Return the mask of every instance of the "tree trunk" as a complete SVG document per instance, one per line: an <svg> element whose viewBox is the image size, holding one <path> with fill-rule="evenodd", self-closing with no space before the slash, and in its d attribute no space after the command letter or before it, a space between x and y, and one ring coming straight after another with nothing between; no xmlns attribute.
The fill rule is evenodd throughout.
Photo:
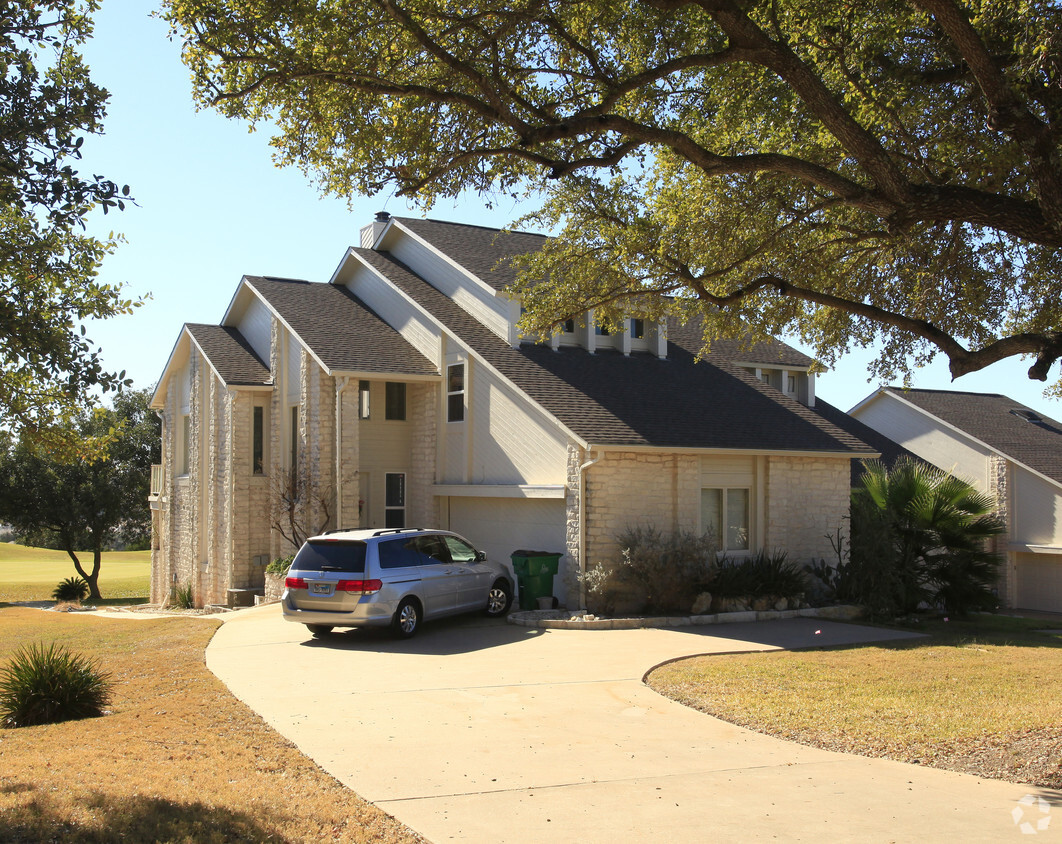
<svg viewBox="0 0 1062 844"><path fill-rule="evenodd" d="M101 550L98 546L93 553L94 557L93 566L91 574L86 572L77 556L76 552L68 546L66 550L73 562L78 575L88 584L90 592L89 598L94 599L101 600L102 596L99 590L98 583L98 577L101 566Z"/></svg>

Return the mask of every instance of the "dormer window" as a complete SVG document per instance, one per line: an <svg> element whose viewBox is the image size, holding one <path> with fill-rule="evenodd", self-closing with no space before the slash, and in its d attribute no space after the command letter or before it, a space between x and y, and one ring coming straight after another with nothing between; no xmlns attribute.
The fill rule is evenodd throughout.
<svg viewBox="0 0 1062 844"><path fill-rule="evenodd" d="M607 327L600 324L595 324L595 336L610 336L610 333Z"/></svg>
<svg viewBox="0 0 1062 844"><path fill-rule="evenodd" d="M645 324L643 319L635 319L630 319L630 335L632 339L645 339Z"/></svg>
<svg viewBox="0 0 1062 844"><path fill-rule="evenodd" d="M575 334L575 323L574 319L567 319L561 323L561 332L567 334Z"/></svg>

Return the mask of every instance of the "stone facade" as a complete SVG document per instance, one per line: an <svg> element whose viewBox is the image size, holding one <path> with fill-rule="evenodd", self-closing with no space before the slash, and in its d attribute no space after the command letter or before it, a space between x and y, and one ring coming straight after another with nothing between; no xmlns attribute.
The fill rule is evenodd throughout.
<svg viewBox="0 0 1062 844"><path fill-rule="evenodd" d="M765 547L770 550L779 549L787 551L789 560L800 565L824 559L830 561L834 555L826 536L844 527L846 535L850 501L850 460L845 458L772 456L767 460L766 495L766 526Z"/></svg>
<svg viewBox="0 0 1062 844"><path fill-rule="evenodd" d="M279 488L289 476L293 438L298 457L300 482L312 489L298 514L301 524L310 530L360 526L358 381L329 377L305 350L298 350L297 384L286 384L282 375L271 391L228 389L193 348L182 372L188 383L187 402L182 399L181 378L170 378L163 413L163 483L153 516L157 540L153 549L151 600L159 604L172 600L176 587L191 585L196 605L231 604L230 589L264 590L264 566L272 559L297 551L272 525L280 521ZM438 501L434 495L438 385L434 382L408 384L408 415L412 430L408 511L410 523L430 525L439 523ZM264 472L255 475L253 461L254 406L262 407L267 443ZM188 473L180 468L184 415L188 415ZM283 326L273 320L273 348L282 348ZM297 395L297 425L292 432L291 396ZM274 369L287 366L287 356L270 355Z"/></svg>
<svg viewBox="0 0 1062 844"><path fill-rule="evenodd" d="M1017 568L1014 553L1007 549L1012 536L1010 504L1009 464L1006 458L996 455L988 457L988 488L996 503L996 514L1006 527L1006 532L993 538L991 542L991 550L998 554L1002 560L997 583L998 595L1001 606L1014 606L1017 590Z"/></svg>

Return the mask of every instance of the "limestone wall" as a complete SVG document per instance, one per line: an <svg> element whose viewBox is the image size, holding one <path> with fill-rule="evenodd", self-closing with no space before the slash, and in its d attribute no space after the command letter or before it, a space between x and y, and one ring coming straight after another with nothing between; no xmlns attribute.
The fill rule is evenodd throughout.
<svg viewBox="0 0 1062 844"><path fill-rule="evenodd" d="M850 462L847 458L770 456L767 460L765 505L766 515L765 547L769 550L780 549L787 551L789 560L800 565L822 559L832 562L833 552L826 536L842 527L847 536L850 495Z"/></svg>

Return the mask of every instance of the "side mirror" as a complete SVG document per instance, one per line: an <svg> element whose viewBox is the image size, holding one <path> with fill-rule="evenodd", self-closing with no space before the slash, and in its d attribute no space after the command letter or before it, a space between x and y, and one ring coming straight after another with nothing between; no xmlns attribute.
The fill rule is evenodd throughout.
<svg viewBox="0 0 1062 844"><path fill-rule="evenodd" d="M483 552L477 550L475 554L475 562L479 563L487 561L487 555Z"/></svg>

